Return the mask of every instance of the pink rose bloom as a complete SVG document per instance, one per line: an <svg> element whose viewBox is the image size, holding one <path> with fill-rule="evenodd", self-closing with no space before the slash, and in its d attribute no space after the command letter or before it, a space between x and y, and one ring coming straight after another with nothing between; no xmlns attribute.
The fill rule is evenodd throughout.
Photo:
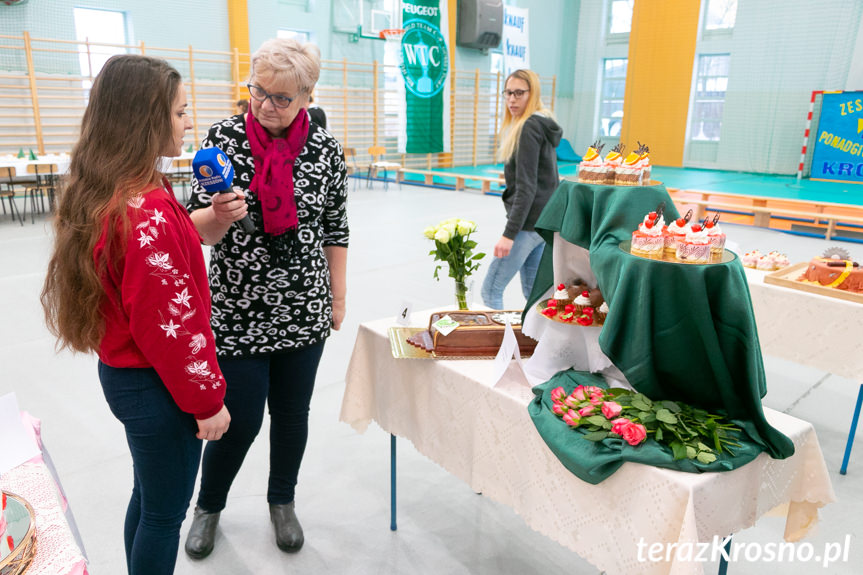
<svg viewBox="0 0 863 575"><path fill-rule="evenodd" d="M598 406L602 404L603 402L603 395L601 394L595 394L591 395L589 400L592 405L594 406Z"/></svg>
<svg viewBox="0 0 863 575"><path fill-rule="evenodd" d="M587 399L587 395L585 392L585 387L580 385L574 389L571 395L579 401L584 401Z"/></svg>
<svg viewBox="0 0 863 575"><path fill-rule="evenodd" d="M585 392L591 395L598 394L603 394L604 392L602 389L596 386L588 386L585 388Z"/></svg>
<svg viewBox="0 0 863 575"><path fill-rule="evenodd" d="M582 417L585 417L590 415L594 412L595 408L595 407L591 405L592 406L587 406L582 408L578 410L578 414Z"/></svg>
<svg viewBox="0 0 863 575"><path fill-rule="evenodd" d="M571 408L574 408L578 406L579 401L571 395L564 400L564 404Z"/></svg>
<svg viewBox="0 0 863 575"><path fill-rule="evenodd" d="M622 411L622 406L612 401L607 401L601 406L602 413L607 419L611 420L619 416Z"/></svg>
<svg viewBox="0 0 863 575"><path fill-rule="evenodd" d="M580 423L580 417L573 409L564 414L563 419L569 426L573 427L577 427Z"/></svg>
<svg viewBox="0 0 863 575"><path fill-rule="evenodd" d="M554 403L552 407L553 412L557 415L563 415L568 409L565 410L565 406L563 404L559 403Z"/></svg>
<svg viewBox="0 0 863 575"><path fill-rule="evenodd" d="M612 433L619 434L617 435L623 436L623 433L626 428L633 423L629 420L621 417L617 419L612 422Z"/></svg>
<svg viewBox="0 0 863 575"><path fill-rule="evenodd" d="M631 422L630 425L625 428L622 435L624 440L628 443L633 446L637 445L645 441L647 435L645 427L641 424Z"/></svg>
<svg viewBox="0 0 863 575"><path fill-rule="evenodd" d="M563 387L556 387L551 393L551 397L554 402L559 402L563 401L566 396L566 394Z"/></svg>

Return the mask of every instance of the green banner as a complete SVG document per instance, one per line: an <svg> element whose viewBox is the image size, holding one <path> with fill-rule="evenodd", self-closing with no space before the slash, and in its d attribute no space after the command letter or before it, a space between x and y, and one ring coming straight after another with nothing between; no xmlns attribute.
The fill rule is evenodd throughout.
<svg viewBox="0 0 863 575"><path fill-rule="evenodd" d="M401 43L401 62L400 67L405 89L405 110L402 134L399 140L399 148L402 153L435 153L449 151L449 54L446 40L448 24L445 0L442 7L440 0L403 0L402 5L402 19L404 32Z"/></svg>

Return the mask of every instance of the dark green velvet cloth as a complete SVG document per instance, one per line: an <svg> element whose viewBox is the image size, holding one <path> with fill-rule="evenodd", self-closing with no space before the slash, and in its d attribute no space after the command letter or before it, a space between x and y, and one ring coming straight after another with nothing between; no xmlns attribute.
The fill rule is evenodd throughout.
<svg viewBox="0 0 863 575"><path fill-rule="evenodd" d="M537 300L553 285L552 244L554 233L559 232L562 238L589 251L591 267L610 310L599 338L600 347L633 387L653 400L670 399L724 414L742 424L750 439L774 458L786 458L795 452L790 439L766 423L760 399L766 394L765 376L748 286L739 257L725 263L700 265L648 260L622 251L618 245L630 237L646 214L665 201L665 223L679 216L664 186L618 187L563 182L556 190L536 224L536 231L546 240L546 247L526 312L530 313Z"/></svg>
<svg viewBox="0 0 863 575"><path fill-rule="evenodd" d="M672 450L650 438L637 446L631 446L621 438L607 438L599 442L588 441L582 437L587 432L580 428L572 429L560 418L551 411L551 390L562 386L568 395L578 385L608 387L601 376L568 370L557 374L550 380L534 388L535 399L527 406L532 420L545 441L564 466L582 480L592 484L597 484L615 472L627 461L694 473L722 471L733 469L751 461L761 453L762 447L742 436L738 441L742 446L733 448L734 457L724 450L713 463L706 464L691 459L673 460ZM733 420L738 425L743 426L747 423Z"/></svg>

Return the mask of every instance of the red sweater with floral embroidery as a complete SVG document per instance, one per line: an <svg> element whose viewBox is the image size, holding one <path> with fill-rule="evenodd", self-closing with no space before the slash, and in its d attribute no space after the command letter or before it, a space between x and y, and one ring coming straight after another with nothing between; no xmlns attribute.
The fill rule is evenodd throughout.
<svg viewBox="0 0 863 575"><path fill-rule="evenodd" d="M129 232L125 240L125 251L113 266L109 264L101 279L107 295L102 310L107 328L98 353L102 362L112 367L123 368L153 367L181 410L193 414L198 419L206 419L218 413L223 405L225 382L217 363L214 340L210 324L211 302L208 282L199 236L187 212L175 199L170 189L156 188L130 201L128 206ZM98 267L104 256L108 234L122 234L120 226L106 226L93 252Z"/></svg>

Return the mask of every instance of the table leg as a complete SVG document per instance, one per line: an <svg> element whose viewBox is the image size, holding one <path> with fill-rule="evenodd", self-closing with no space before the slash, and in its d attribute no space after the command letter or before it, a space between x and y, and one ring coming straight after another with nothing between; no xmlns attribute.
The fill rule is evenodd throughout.
<svg viewBox="0 0 863 575"><path fill-rule="evenodd" d="M843 460L839 474L846 475L847 467L856 432L858 422L861 410L861 404L863 404L863 384L861 384L859 390L854 414L852 420Z"/></svg>
<svg viewBox="0 0 863 575"><path fill-rule="evenodd" d="M391 433L391 443L390 441L391 453L391 522L390 529L393 531L397 530L396 513L396 436Z"/></svg>
<svg viewBox="0 0 863 575"><path fill-rule="evenodd" d="M724 545L724 549L725 553L721 555L719 566L718 575L726 575L728 568L728 562L725 555L729 555L731 551L731 542L732 538L730 535Z"/></svg>

